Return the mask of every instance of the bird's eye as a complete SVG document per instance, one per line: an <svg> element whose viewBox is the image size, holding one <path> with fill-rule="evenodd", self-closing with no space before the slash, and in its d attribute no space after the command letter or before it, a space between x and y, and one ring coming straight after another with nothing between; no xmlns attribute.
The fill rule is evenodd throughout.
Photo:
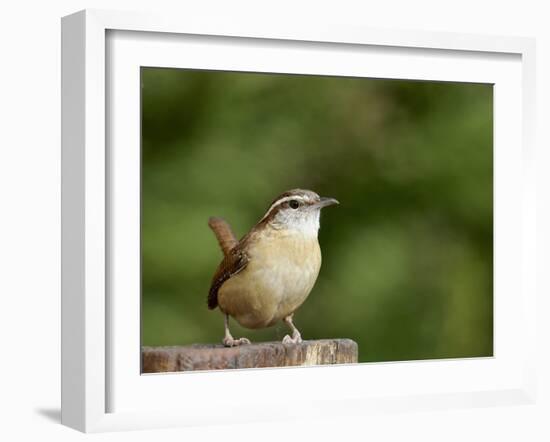
<svg viewBox="0 0 550 442"><path fill-rule="evenodd" d="M297 209L298 208L300 204L299 203L297 200L292 200L289 202L289 206L293 209Z"/></svg>

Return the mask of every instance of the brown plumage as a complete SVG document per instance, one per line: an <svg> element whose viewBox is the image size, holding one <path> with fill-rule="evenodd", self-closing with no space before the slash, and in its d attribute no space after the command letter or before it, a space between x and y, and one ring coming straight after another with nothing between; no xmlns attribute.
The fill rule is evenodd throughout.
<svg viewBox="0 0 550 442"><path fill-rule="evenodd" d="M248 263L248 257L243 249L243 243L238 248L239 243L225 254L223 259L213 277L208 297L208 309L215 309L218 305L218 291L224 282L244 269ZM224 251L223 246L220 245Z"/></svg>
<svg viewBox="0 0 550 442"><path fill-rule="evenodd" d="M209 227L212 229L217 239L224 256L227 256L231 250L239 243L235 236L230 226L223 218L215 217L210 217L208 223Z"/></svg>
<svg viewBox="0 0 550 442"><path fill-rule="evenodd" d="M220 217L210 217L208 223L209 226L214 233L224 256L213 277L207 301L208 309L215 309L218 305L218 291L225 281L245 268L249 260L246 251L246 246L254 232L268 223L273 219L277 212L284 208L288 207L288 202L286 201L276 206L277 202L293 195L292 191L287 191L277 197L270 205L270 209L265 215L241 241L237 240L228 222Z"/></svg>
<svg viewBox="0 0 550 442"><path fill-rule="evenodd" d="M307 298L317 278L321 263L321 253L317 237L320 209L338 202L331 198L322 198L312 191L296 189L284 193L274 200L265 214L251 230L241 240L237 241L228 223L220 218L210 218L209 225L218 240L224 256L213 277L208 296L208 306L211 310L217 307L226 315L224 344L228 346L239 345L250 342L245 338L233 339L229 331L228 324L229 316L234 317L242 326L253 329L270 326L283 319L292 330L292 337L285 336L284 342L292 343L301 342L301 335L292 322L292 314Z"/></svg>

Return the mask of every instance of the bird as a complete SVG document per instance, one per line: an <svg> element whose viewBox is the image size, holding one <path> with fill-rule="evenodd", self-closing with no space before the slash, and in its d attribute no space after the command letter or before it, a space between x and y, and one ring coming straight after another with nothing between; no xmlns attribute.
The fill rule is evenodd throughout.
<svg viewBox="0 0 550 442"><path fill-rule="evenodd" d="M301 333L293 322L293 315L309 295L317 279L321 265L321 252L318 240L321 208L340 203L335 199L321 196L311 190L293 189L281 194L273 201L264 215L241 239L237 240L228 222L218 216L209 218L208 224L214 233L224 256L213 276L207 299L208 309L218 308L224 315L225 332L222 342L227 348L252 343L246 337L234 339L229 328L229 317L233 318L242 326L249 329L269 328L282 320L291 330L281 341L285 344L297 344L302 342Z"/></svg>

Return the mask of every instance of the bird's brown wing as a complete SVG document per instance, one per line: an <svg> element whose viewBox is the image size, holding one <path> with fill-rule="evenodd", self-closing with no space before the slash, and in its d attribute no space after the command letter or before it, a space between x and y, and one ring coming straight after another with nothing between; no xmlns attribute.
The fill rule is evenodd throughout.
<svg viewBox="0 0 550 442"><path fill-rule="evenodd" d="M226 255L220 264L212 280L212 281L208 296L208 309L215 309L218 305L218 291L224 282L244 269L248 263L249 259L242 247L238 244Z"/></svg>

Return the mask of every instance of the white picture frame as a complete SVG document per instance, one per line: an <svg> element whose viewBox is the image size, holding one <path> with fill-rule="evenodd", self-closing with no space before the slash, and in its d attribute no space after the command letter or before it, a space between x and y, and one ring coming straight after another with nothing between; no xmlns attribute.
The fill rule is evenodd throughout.
<svg viewBox="0 0 550 442"><path fill-rule="evenodd" d="M237 22L223 23L189 17L169 17L88 9L63 18L62 25L62 424L87 432L209 424L214 419L218 422L244 422L314 416L360 415L371 412L533 403L536 396L534 335L536 310L534 279L536 242L533 159L535 77L535 41L527 38L349 28L342 26L293 25ZM137 359L122 349L117 324L124 323L130 350L139 332L139 298L110 298L111 290L128 293L116 284L139 276L139 267L129 264L125 270L115 266L120 253L130 257L136 234L126 242L114 216L121 201L117 180L123 173L130 197L140 190L134 170L117 169L126 155L132 155L132 149L114 154L108 147L120 136L133 136L128 145L135 146L136 108L125 121L117 117L117 105L110 108L110 82L117 82L126 67L134 70L149 53L153 64L180 66L184 62L176 59L177 48L162 51L162 39L168 36L173 45L185 44L185 36L193 36L204 47L216 50L209 36L235 52L230 65L228 59L213 67L238 69L274 70L257 57L250 61L242 41L262 50L263 43L309 54L321 49L334 53L374 48L381 56L397 47L404 57L412 51L419 55L406 78L447 79L449 58L460 64L463 80L490 82L493 75L503 87L494 100L509 100L504 108L496 107L495 150L495 208L510 217L495 216L495 265L500 276L495 282L496 357L472 361L456 360L326 367L142 376L135 369ZM296 72L341 74L304 56ZM247 381L229 415L226 402L212 393L225 387L228 397L237 397L233 389ZM315 385L321 381L333 386L337 380L342 388L316 395ZM119 101L132 103L135 83L128 81ZM187 406L169 399L159 407L159 398L175 397L166 393L181 390ZM197 68L211 67L209 59L192 58ZM486 76L475 73L474 64L486 62ZM291 385L296 397L286 397L281 385ZM257 392L270 384L268 400ZM133 217L136 207L134 198L126 213ZM391 78L393 73L380 70L376 76ZM122 316L116 302L129 306ZM118 43L109 43L109 37L123 36ZM431 74L421 74L427 70L425 58L430 62ZM109 68L117 63L122 67L120 72ZM288 402L300 404L299 413ZM116 126L107 132L106 121ZM148 40L156 41L147 51ZM275 56L264 62L276 63Z"/></svg>

